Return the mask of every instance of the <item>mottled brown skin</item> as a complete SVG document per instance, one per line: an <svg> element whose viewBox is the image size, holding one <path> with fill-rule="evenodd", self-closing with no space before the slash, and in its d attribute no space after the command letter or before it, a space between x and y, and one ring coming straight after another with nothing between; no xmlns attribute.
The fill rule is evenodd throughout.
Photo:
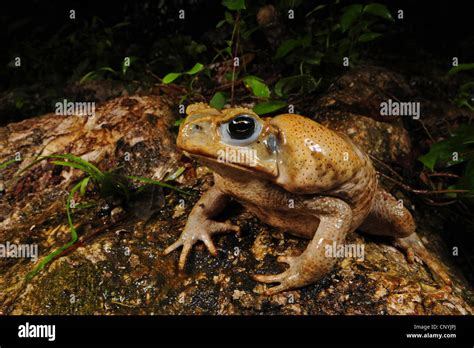
<svg viewBox="0 0 474 348"><path fill-rule="evenodd" d="M239 232L239 228L228 223L217 222L212 220L223 208L230 198L235 199L266 223L285 230L299 237L311 239L305 251L299 256L280 256L277 261L287 263L290 267L280 275L254 275L255 280L266 283L280 283L266 290L267 295L312 284L331 270L337 260L325 255L325 244L343 244L347 234L358 228L368 233L398 238L398 245L407 250L411 260L415 253L423 259L429 267L445 281L450 282L449 278L432 257L428 254L415 233L415 225L411 214L388 193L377 187L376 172L368 156L346 137L330 130L308 118L293 114L283 114L270 119L261 119L249 109L233 108L219 111L201 103L189 105L187 112L188 116L181 126L177 141L178 147L214 171L215 185L204 194L195 206L179 239L165 250L165 255L179 247L183 247L179 261L179 268L183 270L189 250L198 241L204 242L211 254L216 255L217 251L211 240L213 234L230 231ZM246 144L233 144L223 132L228 122L241 114L250 115L261 127L258 137ZM239 151L244 149L253 151L255 161L239 158L222 160L222 151Z"/></svg>

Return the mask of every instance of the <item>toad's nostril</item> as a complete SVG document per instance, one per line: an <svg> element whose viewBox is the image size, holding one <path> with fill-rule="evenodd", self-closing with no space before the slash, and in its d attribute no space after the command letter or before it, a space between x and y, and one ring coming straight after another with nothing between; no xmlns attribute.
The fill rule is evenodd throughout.
<svg viewBox="0 0 474 348"><path fill-rule="evenodd" d="M200 125L196 124L195 126L194 124L194 128L197 130L201 130L202 128Z"/></svg>

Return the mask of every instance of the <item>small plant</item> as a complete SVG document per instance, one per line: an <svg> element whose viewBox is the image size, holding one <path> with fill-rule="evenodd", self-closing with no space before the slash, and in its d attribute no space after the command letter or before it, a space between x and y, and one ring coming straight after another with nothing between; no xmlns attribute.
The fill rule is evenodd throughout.
<svg viewBox="0 0 474 348"><path fill-rule="evenodd" d="M469 190L465 193L448 193L452 197L474 197L474 126L470 125L460 125L451 137L433 144L428 153L418 158L425 167L432 171L436 168L444 168L457 167L464 164L464 168L462 174L454 185L448 187L448 189L461 190Z"/></svg>
<svg viewBox="0 0 474 348"><path fill-rule="evenodd" d="M110 67L102 67L87 73L81 78L79 82L82 83L87 81L94 80L100 78L104 78L107 73L109 73L113 76L120 79L125 81L127 78L127 72L132 65L139 59L135 55L130 57L124 57L120 70L116 70Z"/></svg>
<svg viewBox="0 0 474 348"><path fill-rule="evenodd" d="M224 86L214 87L214 91L209 103L213 108L220 109L228 102L233 106L236 86L243 85L257 102L253 110L258 114L267 114L285 107L292 98L292 103L305 94L309 94L321 88L323 80L327 84L334 73L342 68L343 58L348 58L352 64L358 60L361 46L381 37L389 22L395 22L387 7L379 3L355 4L341 8L337 0L332 6L321 4L307 10L307 4L301 1L278 1L276 6L282 18L289 8L307 13L302 21L287 23L287 30L291 35L280 43L273 56L274 62L280 65L279 70L289 74L279 79L273 86L266 83L264 78L256 74L248 73L244 57L246 47L251 46L251 36L261 28L254 20L260 5L248 3L244 0L223 0L222 4L225 8L223 19L218 22L216 27L227 30L228 36L224 41L224 47L216 47L217 53L207 66L197 62L194 67L183 73L169 73L163 79L163 83L169 83L182 76L193 75L190 88L200 72L204 76L208 76L211 83L208 88L214 83L210 78L211 68L219 58L226 66L219 72L230 84L230 93L226 92ZM190 91L181 101L194 91ZM285 25L283 18L281 25Z"/></svg>
<svg viewBox="0 0 474 348"><path fill-rule="evenodd" d="M375 32L375 28L380 26L380 19L393 22L394 20L390 12L385 5L375 3L365 5L359 4L355 4L345 7L339 17L330 15L325 5L320 5L308 12L306 16L311 24L306 31L306 33L284 41L277 50L275 56L276 59L281 59L292 53L293 58L309 65L319 65L324 62L332 64L340 64L342 56L348 56L352 60L356 60L359 54L356 49L360 44L372 41L382 36L382 33Z"/></svg>
<svg viewBox="0 0 474 348"><path fill-rule="evenodd" d="M457 96L455 97L454 102L457 106L462 107L466 107L473 111L474 111L474 81L470 81L461 85L458 90ZM474 63L470 63L466 64L460 64L450 69L448 73L450 75L456 74L462 71L468 71L474 69Z"/></svg>
<svg viewBox="0 0 474 348"><path fill-rule="evenodd" d="M171 189L185 195L189 195L189 193L169 184L147 178L135 176L125 176L119 175L111 171L103 172L91 163L71 154L58 154L39 157L19 172L16 175L20 175L41 161L48 159L52 159L51 163L57 165L81 170L87 175L78 181L69 192L66 202L66 209L67 217L71 238L69 242L58 248L41 260L37 266L30 272L26 275L26 280L29 281L50 262L59 256L75 244L78 240L78 235L75 227L73 221L72 209L81 209L93 207L97 204L93 202L80 204L76 204L75 197L77 192L80 197L84 197L90 185L102 198L109 199L118 199L125 202L129 201L133 195L139 194L144 188L143 186L135 190L130 187L128 180L134 180ZM165 181L169 181L174 180L183 173L184 168L179 168L176 172L166 178ZM12 163L13 160L3 163L2 168Z"/></svg>
<svg viewBox="0 0 474 348"><path fill-rule="evenodd" d="M229 71L225 75L226 79L231 82L231 89L230 96L225 91L216 91L209 101L210 106L221 110L229 100L233 104L234 94L234 90L239 73L241 63L245 71L245 62L240 62L240 58L244 56L242 45L242 40L248 40L252 34L258 29L257 25L249 25L248 21L252 14L242 16L242 11L246 9L246 5L244 0L223 0L222 5L227 9L224 13L224 19L219 22L216 27L219 28L228 25L231 29L230 39L225 41L226 46L218 51L211 64L218 58L230 63L228 67ZM254 111L259 114L269 113L277 110L287 105L283 101L271 99L271 92L267 84L259 77L252 75L246 75L239 80L251 92L253 96L262 101L254 106ZM175 72L169 73L163 77L162 82L168 84L183 76L189 75L193 76L188 87L188 93L192 93L193 82L197 79L200 73L204 73L204 76L210 75L210 71L207 66L197 62L192 69L181 73ZM183 120L178 120L174 125L179 125ZM189 96L187 95L181 99L180 103Z"/></svg>

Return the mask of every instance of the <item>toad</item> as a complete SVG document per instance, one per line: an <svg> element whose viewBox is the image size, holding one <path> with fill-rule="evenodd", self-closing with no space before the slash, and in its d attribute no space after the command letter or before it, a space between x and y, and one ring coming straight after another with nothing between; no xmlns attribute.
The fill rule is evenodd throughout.
<svg viewBox="0 0 474 348"><path fill-rule="evenodd" d="M181 125L177 140L178 149L214 171L214 185L204 194L193 208L179 239L163 252L168 254L180 247L179 268L183 269L188 255L193 245L199 241L203 242L212 255L218 255L212 240L212 235L229 231L239 233L239 226L213 220L223 209L230 198L238 201L265 223L282 229L296 236L310 240L305 251L298 255L279 256L277 261L288 264L288 268L282 273L273 275L252 275L256 281L278 285L268 288L264 293L268 295L313 284L330 271L338 260L334 257L328 257L325 251L327 245L343 245L347 234L357 229L367 233L392 237L396 244L406 252L409 261L413 261L416 254L444 283L450 284L450 279L441 266L425 248L415 232L416 226L410 212L390 194L378 186L376 172L369 157L345 135L333 131L306 117L294 114L282 114L272 118L261 118L250 109L242 108L215 109L204 103L188 105L187 117Z"/></svg>

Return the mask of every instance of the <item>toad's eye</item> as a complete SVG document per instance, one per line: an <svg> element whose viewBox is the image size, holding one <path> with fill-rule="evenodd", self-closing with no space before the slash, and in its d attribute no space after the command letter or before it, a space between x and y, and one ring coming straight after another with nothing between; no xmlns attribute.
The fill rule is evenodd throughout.
<svg viewBox="0 0 474 348"><path fill-rule="evenodd" d="M228 123L227 130L228 133L232 139L237 139L239 140L246 139L252 136L255 130L255 121L253 118L243 115L235 118Z"/></svg>
<svg viewBox="0 0 474 348"><path fill-rule="evenodd" d="M221 125L221 130L222 140L227 143L231 145L246 145L254 141L258 138L261 128L261 124L254 118L246 114L242 114L237 116L228 122Z"/></svg>

